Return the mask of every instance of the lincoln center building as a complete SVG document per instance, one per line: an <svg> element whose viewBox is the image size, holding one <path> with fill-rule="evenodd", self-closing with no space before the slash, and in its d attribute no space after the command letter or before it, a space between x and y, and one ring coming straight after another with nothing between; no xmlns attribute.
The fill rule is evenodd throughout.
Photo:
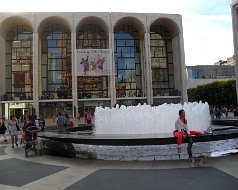
<svg viewBox="0 0 238 190"><path fill-rule="evenodd" d="M185 63L182 16L177 14L143 13L72 13L50 12L48 13L0 13L0 97L0 115L7 119L10 115L23 116L25 112L37 115L41 114L46 118L54 117L59 112L67 113L71 116L76 117L78 113L83 114L88 111L93 112L96 106L111 107L117 105L136 105L140 104L159 105L165 103L182 103L187 101L187 81Z"/></svg>

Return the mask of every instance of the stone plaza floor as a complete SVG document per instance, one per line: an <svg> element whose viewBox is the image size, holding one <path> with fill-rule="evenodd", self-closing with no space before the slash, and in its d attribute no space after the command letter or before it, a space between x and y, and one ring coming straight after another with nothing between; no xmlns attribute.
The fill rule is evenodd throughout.
<svg viewBox="0 0 238 190"><path fill-rule="evenodd" d="M73 158L57 157L43 154L42 156L37 155L33 152L29 154L28 158L25 157L24 148L20 145L12 150L9 137L7 143L2 142L3 138L1 136L0 141L0 189L3 190L59 190L63 189L70 190L78 189L83 190L111 190L116 189L140 190L169 189L191 189L195 190L202 189L224 189L235 190L238 186L238 154L214 158L207 158L206 162L204 167L199 167L191 168L188 160L148 161L113 161L91 160L85 160L77 158Z"/></svg>

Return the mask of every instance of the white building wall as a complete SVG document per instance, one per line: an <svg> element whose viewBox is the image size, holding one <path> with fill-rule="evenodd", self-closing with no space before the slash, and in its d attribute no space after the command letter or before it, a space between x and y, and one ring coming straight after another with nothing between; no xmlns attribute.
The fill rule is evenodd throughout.
<svg viewBox="0 0 238 190"><path fill-rule="evenodd" d="M238 12L237 14L238 10L238 2L237 0L233 0L232 3L231 9L232 13L232 17L233 31L233 35L234 49L234 53L235 65L236 81L236 87L237 99L237 103L238 101L238 79L237 81L238 77Z"/></svg>
<svg viewBox="0 0 238 190"><path fill-rule="evenodd" d="M122 13L118 12L114 13L89 13L49 12L43 12L41 13L0 13L0 70L1 78L5 79L5 62L6 64L5 55L5 34L10 28L16 24L26 24L32 28L33 34L33 58L34 78L33 82L34 96L33 102L36 109L36 113L39 113L39 97L41 94L41 86L40 47L40 40L39 38L44 27L50 24L62 24L71 31L72 49L76 49L76 32L81 23L88 19L89 20L95 20L108 34L109 43L109 48L114 49L114 40L113 33L114 29L118 23L126 21L133 22L133 26L138 29L143 43L142 62L143 75L145 83L143 83L148 103L153 103L153 98L151 78L152 74L151 74L150 51L149 49L150 45L149 35L150 27L155 21L160 19L169 21L166 26L170 29L173 39L173 55L175 88L182 92L181 102L187 102L187 91L186 84L187 86L185 67L185 61L183 37L182 16L175 14L167 14L155 13L151 14L139 13ZM114 74L110 78L109 87L110 85L111 105L113 105L116 101ZM76 90L77 82L77 77L73 76L72 80L73 84L73 94L75 95L72 101L77 111L77 88ZM5 80L1 80L0 83L0 95L5 94ZM73 73L75 69L74 53L72 50L72 63ZM111 68L115 70L114 63ZM173 33L173 31L178 31L180 32Z"/></svg>

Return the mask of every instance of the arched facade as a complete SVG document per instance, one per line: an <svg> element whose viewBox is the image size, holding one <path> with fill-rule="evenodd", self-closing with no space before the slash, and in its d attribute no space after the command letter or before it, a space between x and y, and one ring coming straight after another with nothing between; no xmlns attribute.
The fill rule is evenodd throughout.
<svg viewBox="0 0 238 190"><path fill-rule="evenodd" d="M120 105L136 105L139 103L146 103L146 94L142 71L143 69L143 48L144 44L143 41L144 29L143 25L140 21L133 17L124 17L117 21L114 27L114 51L115 73L116 99L116 103Z"/></svg>
<svg viewBox="0 0 238 190"><path fill-rule="evenodd" d="M0 114L7 118L12 114L22 116L26 110L33 114L40 114L47 118L53 118L60 112L67 113L75 118L78 112L82 115L87 111L93 112L96 106L111 107L116 104L133 105L144 103L156 105L173 102L175 103L187 101L186 81L184 57L183 34L180 15L162 14L118 13L18 13L15 15L0 12L0 42L1 46L0 57L0 73L2 77L0 92L1 98L1 104ZM76 76L75 49L112 49L112 57L111 62L112 74L105 76Z"/></svg>
<svg viewBox="0 0 238 190"><path fill-rule="evenodd" d="M178 65L174 58L174 54L176 54L176 48L177 50L176 43L176 36L178 36L180 32L178 27L175 22L168 18L158 18L152 23L151 23L149 32L150 36L150 55L151 71L153 102L155 104L161 104L161 100L159 97L164 95L169 96L179 96L181 92L181 86L176 82L175 78L182 78L179 76L175 77L176 73L178 75L180 74L175 72L175 70L179 69ZM174 103L175 99L171 99L168 103Z"/></svg>

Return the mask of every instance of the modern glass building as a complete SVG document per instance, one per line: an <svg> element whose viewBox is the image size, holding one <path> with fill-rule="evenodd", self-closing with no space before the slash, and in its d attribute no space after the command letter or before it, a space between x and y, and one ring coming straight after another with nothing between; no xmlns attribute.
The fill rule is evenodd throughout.
<svg viewBox="0 0 238 190"><path fill-rule="evenodd" d="M235 66L233 65L199 65L195 66L188 66L186 67L188 76L188 79L222 79L231 78L235 78Z"/></svg>
<svg viewBox="0 0 238 190"><path fill-rule="evenodd" d="M186 76L182 20L181 15L173 14L163 14L157 13L153 14L139 13L69 13L51 12L49 13L0 13L0 93L1 97L0 106L0 114L7 118L12 114L22 116L26 110L31 114L40 114L47 118L56 116L58 112L63 112L75 117L79 111L82 115L88 111L94 112L95 106L112 107L116 104L131 105L143 104L158 105L164 103L177 103L187 101ZM79 76L76 73L76 62L75 55L76 49L110 49L112 53L110 64L112 69L111 75Z"/></svg>

